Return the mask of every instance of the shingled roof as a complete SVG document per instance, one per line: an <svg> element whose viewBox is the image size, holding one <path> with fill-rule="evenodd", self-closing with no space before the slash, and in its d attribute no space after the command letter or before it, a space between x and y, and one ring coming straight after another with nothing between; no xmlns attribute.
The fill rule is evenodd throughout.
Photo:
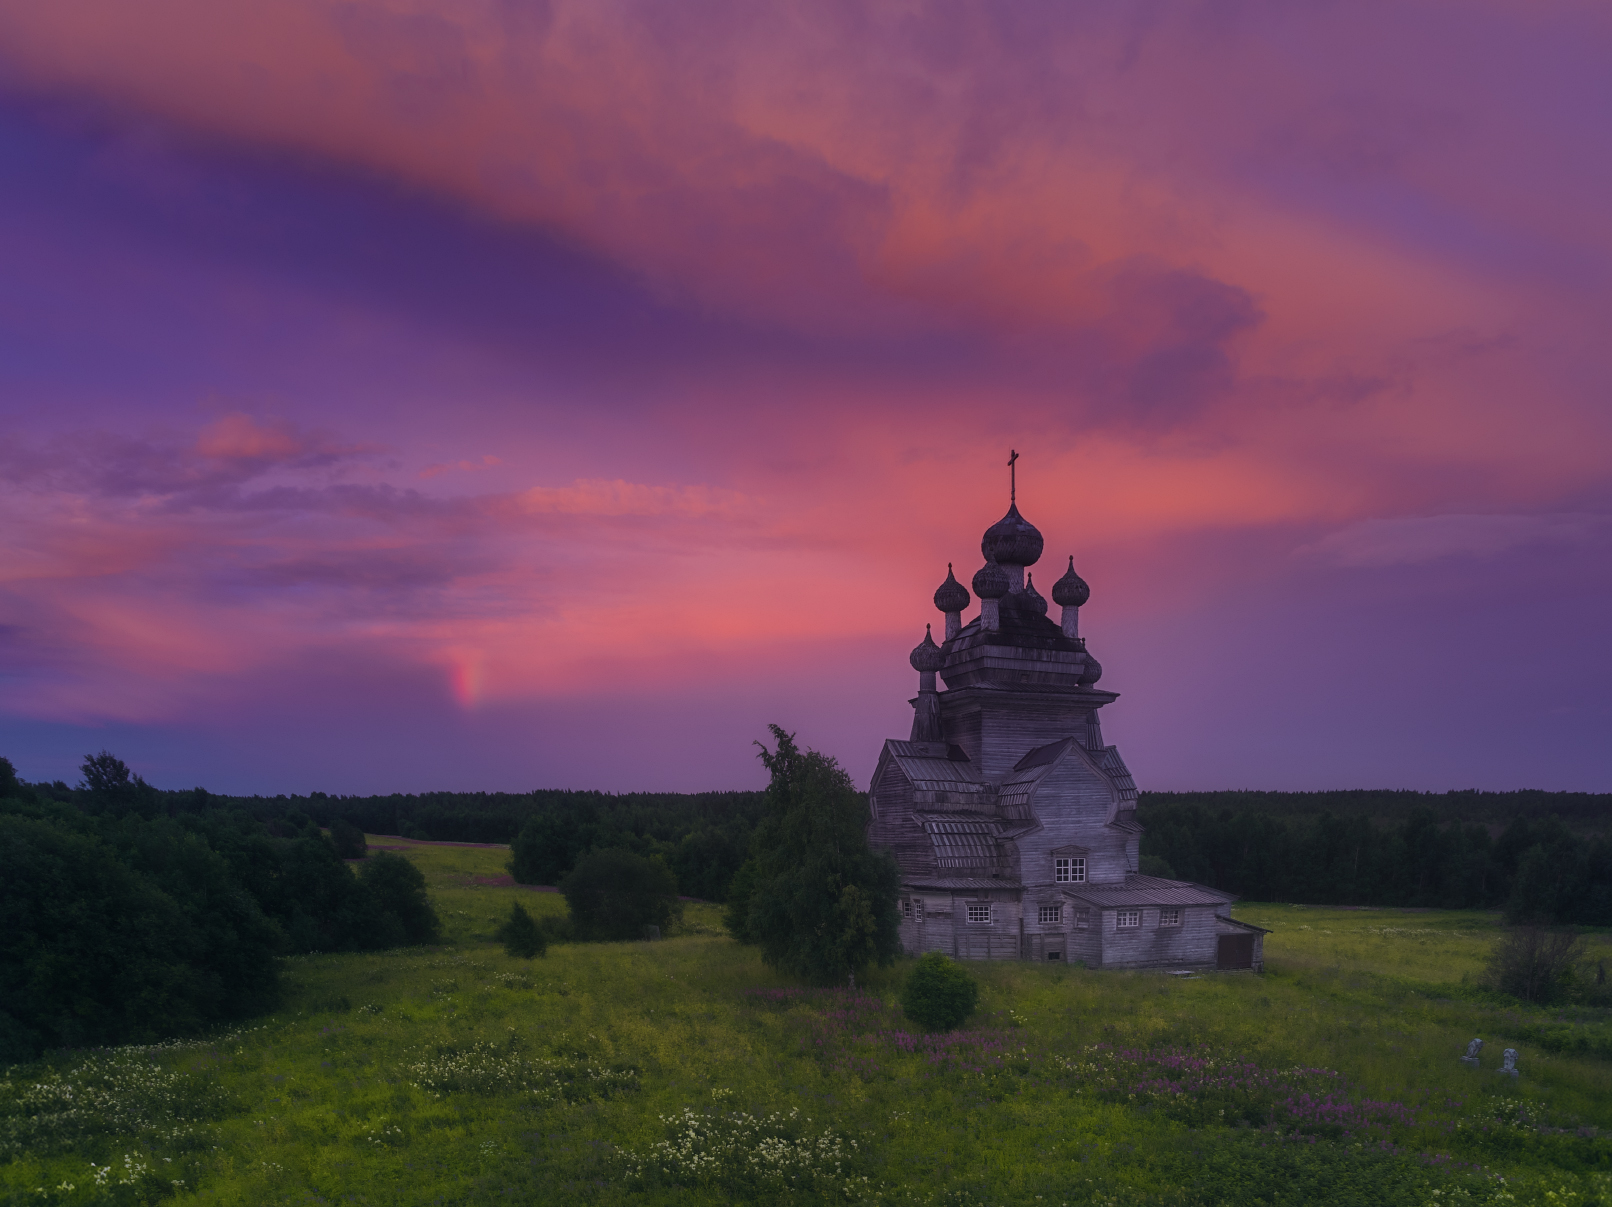
<svg viewBox="0 0 1612 1207"><path fill-rule="evenodd" d="M1121 885L1104 884L1065 888L1062 893L1067 897L1099 908L1153 906L1224 905L1236 899L1236 895L1194 883L1171 880L1129 872Z"/></svg>

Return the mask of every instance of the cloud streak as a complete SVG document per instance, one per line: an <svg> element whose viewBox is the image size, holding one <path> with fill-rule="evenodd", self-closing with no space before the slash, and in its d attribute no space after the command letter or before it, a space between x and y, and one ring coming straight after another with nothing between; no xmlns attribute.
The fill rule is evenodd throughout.
<svg viewBox="0 0 1612 1207"><path fill-rule="evenodd" d="M1365 520L1329 534L1297 551L1300 555L1325 560L1341 567L1380 567L1421 564L1451 557L1493 558L1530 546L1585 547L1612 534L1612 514L1569 513L1550 515L1451 515Z"/></svg>
<svg viewBox="0 0 1612 1207"><path fill-rule="evenodd" d="M1612 24L1596 10L1426 3L1346 7L1173 3L1121 10L1048 5L783 5L286 0L272 6L178 0L45 6L0 0L0 154L19 168L0 204L0 626L17 732L76 735L82 725L144 726L182 746L218 715L289 733L310 697L370 702L422 749L456 725L443 766L523 784L622 765L617 785L659 786L666 762L592 747L560 714L603 715L714 784L744 780L752 731L769 718L831 733L853 771L878 735L905 730L906 664L947 561L970 574L980 529L1002 512L1005 449L1023 452L1020 504L1095 586L1089 623L1139 739L1187 787L1193 766L1262 783L1256 734L1313 714L1320 768L1384 746L1361 716L1327 713L1348 663L1293 670L1355 621L1327 610L1369 571L1376 600L1436 600L1371 616L1376 667L1426 666L1464 622L1483 630L1474 576L1513 576L1529 602L1505 619L1560 707L1597 724L1582 667L1606 664L1606 640L1571 605L1594 591L1612 505L1612 368L1600 322L1611 287L1604 158L1583 154L1612 116ZM539 771L475 741L515 715L563 729ZM1496 785L1536 768L1578 784L1612 775L1588 741L1486 773ZM309 767L339 766L329 717L307 739ZM1453 752L1488 720L1464 718L1431 735ZM1368 767L1379 783L1414 778L1410 754ZM1398 695L1435 716L1438 696L1402 681ZM1232 674L1250 715L1214 704Z"/></svg>

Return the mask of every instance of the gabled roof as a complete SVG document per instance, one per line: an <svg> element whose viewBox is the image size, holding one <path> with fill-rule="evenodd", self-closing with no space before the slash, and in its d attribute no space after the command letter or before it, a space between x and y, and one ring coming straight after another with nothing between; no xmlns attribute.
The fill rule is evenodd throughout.
<svg viewBox="0 0 1612 1207"><path fill-rule="evenodd" d="M1245 931L1263 934L1274 933L1270 930L1256 925L1231 918L1224 915L1216 915L1216 921Z"/></svg>
<svg viewBox="0 0 1612 1207"><path fill-rule="evenodd" d="M1018 890L1024 887L1019 880L1007 877L952 877L919 875L902 881L903 887L948 890L986 890L999 889Z"/></svg>
<svg viewBox="0 0 1612 1207"><path fill-rule="evenodd" d="M930 838L933 847L936 866L942 868L996 868L1001 855L997 820L993 817L964 813L914 814Z"/></svg>
<svg viewBox="0 0 1612 1207"><path fill-rule="evenodd" d="M1010 816L1027 807L1030 798L1041 780L1075 743L1071 736L1033 749L1024 755L999 784L998 801L1004 814Z"/></svg>
<svg viewBox="0 0 1612 1207"><path fill-rule="evenodd" d="M942 792L986 793L991 790L959 746L936 743L901 741L892 739L885 742L885 751L917 791Z"/></svg>
<svg viewBox="0 0 1612 1207"><path fill-rule="evenodd" d="M1064 888L1065 897L1100 908L1194 905L1224 905L1236 899L1236 895L1197 884L1171 880L1128 872L1122 884L1098 884Z"/></svg>
<svg viewBox="0 0 1612 1207"><path fill-rule="evenodd" d="M1134 809L1137 798L1137 788L1134 780L1115 746L1110 745L1092 753L1093 760L1113 781L1120 794L1121 802L1121 809Z"/></svg>

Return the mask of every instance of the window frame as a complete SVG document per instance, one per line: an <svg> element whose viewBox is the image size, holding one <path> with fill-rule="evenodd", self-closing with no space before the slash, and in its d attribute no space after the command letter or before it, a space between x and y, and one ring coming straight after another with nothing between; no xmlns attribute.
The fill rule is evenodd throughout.
<svg viewBox="0 0 1612 1207"><path fill-rule="evenodd" d="M1053 903L1038 905L1038 925L1063 925L1062 903Z"/></svg>
<svg viewBox="0 0 1612 1207"><path fill-rule="evenodd" d="M1116 929L1135 929L1140 928L1142 911L1138 909L1122 909L1115 910L1116 922Z"/></svg>
<svg viewBox="0 0 1612 1207"><path fill-rule="evenodd" d="M967 925L994 925L994 905L989 902L967 902L966 907ZM984 917L977 917L976 913L982 913Z"/></svg>
<svg viewBox="0 0 1612 1207"><path fill-rule="evenodd" d="M1061 855L1054 857L1054 883L1061 884L1085 883L1087 878L1087 862L1085 856Z"/></svg>
<svg viewBox="0 0 1612 1207"><path fill-rule="evenodd" d="M1173 928L1180 927L1183 922L1183 915L1180 907L1160 907L1159 927L1164 928Z"/></svg>

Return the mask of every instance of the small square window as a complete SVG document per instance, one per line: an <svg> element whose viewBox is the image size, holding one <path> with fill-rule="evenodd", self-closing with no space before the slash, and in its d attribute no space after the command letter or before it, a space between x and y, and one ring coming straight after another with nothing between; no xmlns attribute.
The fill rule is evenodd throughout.
<svg viewBox="0 0 1612 1207"><path fill-rule="evenodd" d="M1038 909L1038 922L1043 925L1051 925L1062 924L1062 908L1061 904L1041 905Z"/></svg>
<svg viewBox="0 0 1612 1207"><path fill-rule="evenodd" d="M1086 860L1081 857L1055 857L1055 883L1083 883L1086 879Z"/></svg>
<svg viewBox="0 0 1612 1207"><path fill-rule="evenodd" d="M967 919L970 924L990 924L992 920L992 906L988 903L970 903L967 907Z"/></svg>
<svg viewBox="0 0 1612 1207"><path fill-rule="evenodd" d="M1087 909L1080 909L1075 911L1074 920L1074 927L1077 929L1085 929L1089 928L1089 915L1090 911Z"/></svg>
<svg viewBox="0 0 1612 1207"><path fill-rule="evenodd" d="M1049 961L1061 961L1062 955L1061 951L1048 951L1045 958Z"/></svg>
<svg viewBox="0 0 1612 1207"><path fill-rule="evenodd" d="M1181 910L1177 908L1161 908L1160 913L1160 919L1159 926L1164 927L1181 926Z"/></svg>
<svg viewBox="0 0 1612 1207"><path fill-rule="evenodd" d="M1133 909L1122 909L1116 911L1116 928L1132 928L1140 926L1140 911Z"/></svg>

